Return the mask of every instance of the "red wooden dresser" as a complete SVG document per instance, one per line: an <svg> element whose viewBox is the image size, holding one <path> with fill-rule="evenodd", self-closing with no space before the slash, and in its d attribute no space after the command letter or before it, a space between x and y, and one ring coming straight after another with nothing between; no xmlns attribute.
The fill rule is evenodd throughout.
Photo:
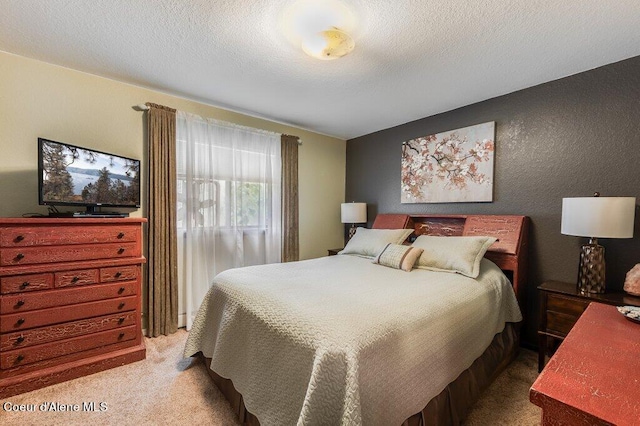
<svg viewBox="0 0 640 426"><path fill-rule="evenodd" d="M530 391L530 400L542 408L542 425L640 425L640 324L634 323L624 318L613 306L592 302L576 323L533 385Z"/></svg>
<svg viewBox="0 0 640 426"><path fill-rule="evenodd" d="M146 261L142 255L142 224L147 220L138 218L116 219L51 219L47 218L15 219L0 218L0 398L36 389L146 358L141 331L141 265Z"/></svg>

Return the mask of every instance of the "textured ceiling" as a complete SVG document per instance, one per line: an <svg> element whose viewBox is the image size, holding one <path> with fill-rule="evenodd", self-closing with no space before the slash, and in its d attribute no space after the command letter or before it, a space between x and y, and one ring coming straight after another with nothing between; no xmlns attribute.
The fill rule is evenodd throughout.
<svg viewBox="0 0 640 426"><path fill-rule="evenodd" d="M621 60L640 54L640 0L481 0L475 1L343 0L353 15L349 24L357 47L351 55L335 61L319 61L304 54L283 31L283 18L294 1L276 0L0 0L0 50L119 80L346 139L351 138Z"/></svg>

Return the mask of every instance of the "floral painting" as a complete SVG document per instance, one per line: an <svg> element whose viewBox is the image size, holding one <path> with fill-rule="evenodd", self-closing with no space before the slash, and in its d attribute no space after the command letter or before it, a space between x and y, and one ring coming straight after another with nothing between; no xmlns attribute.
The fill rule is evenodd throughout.
<svg viewBox="0 0 640 426"><path fill-rule="evenodd" d="M489 202L493 200L493 178L495 142L495 121L417 138L402 143L401 203Z"/></svg>

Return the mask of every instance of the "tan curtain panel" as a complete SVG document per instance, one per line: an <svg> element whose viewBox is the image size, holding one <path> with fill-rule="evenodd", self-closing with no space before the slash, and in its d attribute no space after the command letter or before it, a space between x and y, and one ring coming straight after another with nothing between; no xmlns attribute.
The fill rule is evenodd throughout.
<svg viewBox="0 0 640 426"><path fill-rule="evenodd" d="M148 304L147 308L148 318L147 335L154 337L173 333L177 330L178 320L177 260L176 197L176 110L164 106L147 103L150 108L147 114L148 136L149 189L148 202L149 229L148 234Z"/></svg>
<svg viewBox="0 0 640 426"><path fill-rule="evenodd" d="M287 135L282 135L281 140L282 170L282 227L283 233L282 256L282 262L299 261L299 218L298 195L298 157L299 137Z"/></svg>

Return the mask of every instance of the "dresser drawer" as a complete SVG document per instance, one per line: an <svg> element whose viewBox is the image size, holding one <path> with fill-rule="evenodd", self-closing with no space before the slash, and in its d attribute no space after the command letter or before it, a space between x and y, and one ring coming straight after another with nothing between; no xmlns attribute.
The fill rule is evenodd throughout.
<svg viewBox="0 0 640 426"><path fill-rule="evenodd" d="M94 284L99 282L99 273L98 269L91 269L89 270L80 270L59 272L55 273L54 285L56 288L87 285Z"/></svg>
<svg viewBox="0 0 640 426"><path fill-rule="evenodd" d="M136 265L128 265L126 266L112 267L100 269L100 282L126 281L131 280L136 280L139 275L139 267Z"/></svg>
<svg viewBox="0 0 640 426"><path fill-rule="evenodd" d="M136 295L140 286L138 281L127 282L99 285L95 285L88 287L70 288L57 290L44 293L19 294L8 296L4 296L0 302L0 314L5 314L30 311L34 310L101 300Z"/></svg>
<svg viewBox="0 0 640 426"><path fill-rule="evenodd" d="M0 249L0 266L9 266L74 261L104 259L111 259L131 257L140 257L140 249L137 243L111 244L80 245L37 247L13 248L6 248Z"/></svg>
<svg viewBox="0 0 640 426"><path fill-rule="evenodd" d="M10 332L23 330L87 318L114 313L123 312L137 309L137 297L134 296L120 298L58 307L20 313L2 315L0 318L0 332Z"/></svg>
<svg viewBox="0 0 640 426"><path fill-rule="evenodd" d="M136 311L130 311L119 314L114 314L86 319L50 326L44 327L18 332L4 334L0 335L0 348L2 351L15 349L52 342L82 335L90 334L117 328L136 325Z"/></svg>
<svg viewBox="0 0 640 426"><path fill-rule="evenodd" d="M14 276L0 278L0 293L4 294L24 292L48 289L53 287L54 279L53 274L49 273L47 274L38 274Z"/></svg>
<svg viewBox="0 0 640 426"><path fill-rule="evenodd" d="M139 343L137 338L135 339L121 342L87 350L80 352L70 353L51 359L47 359L25 365L21 365L5 370L0 370L0 384L2 384L3 379L11 382L17 378L24 377L28 380L36 380L31 377L38 377L39 372L51 370L51 367L60 366L64 364L69 365L74 365L76 361L84 362L88 358L98 357L99 359L110 358L110 355L117 351L137 346ZM99 367L96 369L91 368L90 371L84 371L83 376L102 370ZM121 363L115 366L127 364ZM2 389L0 389L0 394L2 394ZM39 387L48 386L47 384ZM58 370L57 367L52 370ZM23 375L33 373L26 376Z"/></svg>
<svg viewBox="0 0 640 426"><path fill-rule="evenodd" d="M558 335L562 337L566 336L579 318L579 316L569 315L551 311L547 311L547 331Z"/></svg>
<svg viewBox="0 0 640 426"><path fill-rule="evenodd" d="M558 295L552 294L547 295L547 309L550 311L559 312L571 315L578 317L585 311L590 302L590 301L573 298L565 297Z"/></svg>
<svg viewBox="0 0 640 426"><path fill-rule="evenodd" d="M29 226L0 228L0 247L20 247L77 244L107 243L128 242L135 242L138 238L138 227L129 225L103 226L82 226L64 225L55 227L47 226Z"/></svg>
<svg viewBox="0 0 640 426"><path fill-rule="evenodd" d="M2 352L0 360L0 368L4 370L66 355L70 353L74 353L131 340L136 339L136 325L132 326L101 332L90 335L82 336L44 344Z"/></svg>

